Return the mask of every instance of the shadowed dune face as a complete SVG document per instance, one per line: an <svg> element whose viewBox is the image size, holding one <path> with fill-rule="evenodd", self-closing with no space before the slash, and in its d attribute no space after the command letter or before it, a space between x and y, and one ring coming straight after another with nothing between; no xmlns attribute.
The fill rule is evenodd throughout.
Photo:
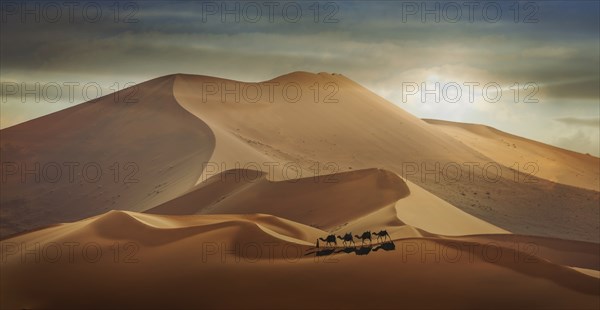
<svg viewBox="0 0 600 310"><path fill-rule="evenodd" d="M408 187L404 181L394 173L378 169L368 169L322 176L275 182L266 179L264 175L258 171L236 170L226 171L207 180L206 185L202 183L194 190L180 197L148 211L148 213L163 214L230 214L263 213L270 214L322 229L329 229L337 225L345 224L354 219L383 208L410 194ZM247 178L248 174L257 177Z"/></svg>
<svg viewBox="0 0 600 310"><path fill-rule="evenodd" d="M3 172L0 218L0 235L4 236L54 223L77 220L115 209L142 211L174 198L192 187L201 173L202 165L196 164L209 160L215 145L215 137L206 124L185 110L175 101L172 91L174 76L167 76L43 117L21 124L0 131Z"/></svg>
<svg viewBox="0 0 600 310"><path fill-rule="evenodd" d="M593 243L542 237L517 235L513 234L507 234L505 235L479 235L465 236L458 239L473 242L492 242L499 246L511 248L521 251L526 252L530 255L541 257L548 260L553 263L568 266L585 268L593 270L600 270L600 245Z"/></svg>

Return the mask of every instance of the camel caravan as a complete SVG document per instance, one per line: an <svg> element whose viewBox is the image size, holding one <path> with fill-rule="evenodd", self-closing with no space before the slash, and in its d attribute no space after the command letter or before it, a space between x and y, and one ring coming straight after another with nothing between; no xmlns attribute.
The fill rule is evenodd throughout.
<svg viewBox="0 0 600 310"><path fill-rule="evenodd" d="M324 242L326 247L337 247L337 239L341 239L343 247L356 247L356 242L355 244L354 237L361 241L361 246L363 246L368 239L370 245L372 245L372 240L373 236L376 236L376 242L381 242L392 241L392 240L389 234L386 230L382 230L378 232L365 231L360 235L352 235L352 233L347 233L342 236L333 234L329 235L325 238L318 238L316 242L316 247L320 249L320 241Z"/></svg>

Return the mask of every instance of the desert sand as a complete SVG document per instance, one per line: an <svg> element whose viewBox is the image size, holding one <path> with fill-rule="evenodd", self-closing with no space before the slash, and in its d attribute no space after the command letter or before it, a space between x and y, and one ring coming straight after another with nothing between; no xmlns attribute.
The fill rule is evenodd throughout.
<svg viewBox="0 0 600 310"><path fill-rule="evenodd" d="M488 126L427 119L426 122L437 126L449 135L497 162L505 166L516 168L514 162L531 163L533 164L524 168L526 173L533 173L542 178L555 182L598 191L600 184L600 166L597 158L587 154L583 154L551 146L535 141L503 132Z"/></svg>
<svg viewBox="0 0 600 310"><path fill-rule="evenodd" d="M296 72L261 83L247 83L212 77L180 74L162 77L138 85L135 103L111 95L0 131L2 143L2 161L29 164L68 161L99 164L107 175L93 183L76 174L74 182L64 177L57 182L22 180L19 173L10 174L2 183L0 307L5 308L94 308L119 307L166 308L350 308L359 309L436 308L472 308L597 309L600 305L599 159L512 135L485 126L419 119L340 74ZM134 162L136 182L124 182L108 172L115 161L123 165ZM533 176L510 168L515 163L535 162L539 169ZM390 236L360 241L363 232L386 230ZM493 179L484 173L488 166L499 167ZM340 240L348 232L354 236L353 245ZM336 244L327 243L327 235L335 235ZM448 168L425 174L437 165ZM256 89L262 89L262 96L254 96ZM302 96L292 95L301 88Z"/></svg>

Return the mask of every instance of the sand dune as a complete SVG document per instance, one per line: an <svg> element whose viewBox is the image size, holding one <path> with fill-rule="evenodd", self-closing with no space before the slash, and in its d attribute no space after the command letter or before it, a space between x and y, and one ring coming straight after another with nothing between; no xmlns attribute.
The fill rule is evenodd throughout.
<svg viewBox="0 0 600 310"><path fill-rule="evenodd" d="M248 83L203 76L173 75L138 84L135 103L124 103L128 90L122 91L118 101L111 95L0 131L3 162L22 164L26 170L40 162L41 175L50 162L62 165L63 174L57 183L25 175L27 182L21 182L20 171L9 175L2 188L1 237L55 223L78 220L113 209L143 212L183 195L213 176L232 169L262 170L270 180L281 181L376 168L385 169L411 182L416 192L421 188L470 214L511 232L599 242L600 229L597 225L599 194L588 181L599 178L594 160L567 152L562 155L555 148L537 143L520 149L532 149L526 153L502 152L467 143L471 136L457 137L452 131L420 120L340 74L295 72L266 82ZM539 160L540 174L533 177L534 183L514 182L515 171L506 166L511 158L533 154L539 157L547 149L561 164L569 158L584 158L561 171L552 160ZM91 162L103 171L99 181L83 179L82 168ZM492 163L501 170L501 177L491 181L485 178L481 167ZM70 180L65 162L77 163L74 181ZM476 163L480 166L470 171L465 163ZM524 180L526 173L516 174L517 180ZM100 141L111 141L111 147L107 148ZM260 87L262 96L251 96ZM453 180L452 173L460 173L460 178ZM427 173L428 168L442 173ZM293 91L303 93L297 99ZM119 163L116 176L114 163Z"/></svg>
<svg viewBox="0 0 600 310"><path fill-rule="evenodd" d="M3 176L0 215L1 308L280 308L296 309L319 308L459 308L598 309L599 302L600 249L598 159L503 133L487 126L420 120L340 74L296 72L256 84L209 77L177 74L138 84L136 102L124 103L125 89L118 100L108 96L0 131ZM33 165L57 162L97 163L104 177L92 183L77 169L74 182L64 176L57 181L21 179L20 171L8 171L5 163ZM386 230L390 236L343 244L342 235ZM525 181L527 171L514 172L510 165L527 160L538 164L540 172ZM126 163L135 163L134 182L124 182ZM499 178L490 181L484 173L487 164L498 168ZM119 162L117 179L111 172ZM336 235L334 246L327 235ZM466 163L479 165L471 170Z"/></svg>
<svg viewBox="0 0 600 310"><path fill-rule="evenodd" d="M301 164L309 175L315 175L315 170L308 168L315 163L333 162L336 170L365 169L393 162L399 167L404 162L435 158L443 153L447 160L459 160L464 156L473 157L471 150L456 145L451 138L419 119L400 109L343 76L324 73L316 74L301 72L296 72L261 83L247 83L204 76L178 75L174 87L175 97L182 106L214 128L220 128L223 136L217 135L217 142L229 136L233 142L247 144L263 156L259 157L254 153L236 157L231 160L219 158L219 142L211 160L222 163L229 169L233 169L236 162L256 162L260 164L266 155L269 160L284 163L291 162ZM252 86L267 90L275 84L272 99L265 95L263 100L253 103L245 100L245 95L237 99L227 94L226 89L243 89ZM303 95L294 102L285 94L284 87L297 84ZM316 101L310 86L335 85L337 91L331 90L320 95ZM213 96L202 92L204 85L217 85L218 91ZM318 174L330 174L337 171L326 171L319 169ZM338 102L330 102L324 97L335 93L330 99ZM281 175L277 169L274 178L281 179Z"/></svg>
<svg viewBox="0 0 600 310"><path fill-rule="evenodd" d="M512 167L516 169L515 162L523 163L518 169L525 169L525 172L532 173L538 176L555 182L598 191L600 190L600 160L596 157L559 148L503 132L488 126L427 119L425 121L438 127L451 136L488 157L508 167ZM537 164L524 167L529 162Z"/></svg>
<svg viewBox="0 0 600 310"><path fill-rule="evenodd" d="M198 163L209 160L215 145L215 137L205 123L186 112L175 100L172 93L174 75L148 81L133 90L126 90L5 129L0 131L3 176L0 215L0 236L4 237L10 234L60 222L77 220L115 209L143 211L176 197L191 187L200 175L202 168ZM131 104L125 100L138 100Z"/></svg>
<svg viewBox="0 0 600 310"><path fill-rule="evenodd" d="M512 234L508 235L475 235L463 237L460 239L477 242L494 242L500 246L511 247L519 246L521 250L530 254L542 257L554 263L569 266L591 269L596 270L600 270L600 257L597 255L600 250L600 245L592 243L543 237L517 235Z"/></svg>
<svg viewBox="0 0 600 310"><path fill-rule="evenodd" d="M201 187L187 194L148 211L149 213L166 214L226 214L265 213L289 219L322 229L328 229L369 213L409 195L409 191L405 182L395 174L383 170L369 169L342 173L316 178L312 177L293 180L275 182L269 181L264 177L258 179L243 177L250 175L260 175L260 172L239 170L226 171L207 181L211 185ZM207 197L212 197L213 201L207 203Z"/></svg>
<svg viewBox="0 0 600 310"><path fill-rule="evenodd" d="M205 170L200 182L217 173L236 168L271 170L268 177L274 180L283 180L296 177L283 172L284 165L292 163L301 170L301 177L377 167L384 168L403 177L466 212L511 232L600 242L600 229L596 220L600 215L598 205L600 198L600 192L549 181L556 168L548 169L549 161L539 161L540 171L545 171L543 178L528 175L524 170L518 173L503 162L497 163L495 159L451 136L441 129L413 116L342 75L323 73L294 72L262 83L248 83L203 76L177 75L174 85L175 98L186 109L204 121L214 130L217 142L210 169ZM273 90L272 97L264 95L256 102L249 102L245 96L236 97L226 90L255 89ZM283 90L288 85L301 88L304 95L293 103ZM559 173L569 176L560 180L577 178L578 170L566 170ZM583 162L589 166L592 178L597 165L592 160ZM336 102L326 101L325 97L335 92ZM314 85L322 88L316 101ZM447 167L446 173L427 173L427 169L435 171L442 172ZM523 166L521 157L514 157ZM233 147L236 152L226 152ZM324 88L335 84L336 88ZM556 148L545 145L551 151ZM485 178L490 174L494 179Z"/></svg>
<svg viewBox="0 0 600 310"><path fill-rule="evenodd" d="M218 215L166 216L113 211L106 214L78 222L60 225L2 241L3 257L0 284L3 294L1 308L57 308L90 307L89 300L94 300L93 307L101 308L110 306L187 308L193 305L224 308L253 308L263 306L293 308L312 308L316 305L341 308L389 308L401 299L402 306L413 308L489 308L506 307L594 309L599 301L597 293L598 280L535 255L502 246L493 249L502 255L487 256L486 242L504 240L502 235L488 239L484 236L469 240L448 237L406 238L395 239L393 248L374 250L357 255L343 252L325 256L314 256L315 250L308 241L326 232L308 226L265 215ZM79 243L72 255L55 256L51 244L66 251L65 242ZM25 256L15 246L35 244L39 246L39 262L32 253ZM91 250L86 257L80 249L92 243L104 254L98 258ZM547 243L557 251L572 249L569 245L547 239ZM115 257L115 246L124 251ZM70 298L56 298L63 295L67 289ZM568 253L576 259L578 253ZM352 281L346 276L351 271Z"/></svg>
<svg viewBox="0 0 600 310"><path fill-rule="evenodd" d="M376 169L368 169L329 175L284 181L269 181L266 173L246 170L230 170L219 174L198 185L191 191L179 197L147 211L147 213L171 215L264 213L270 214L329 231L381 229L408 224L433 233L448 235L459 235L508 232L476 218L464 212L413 184L388 171Z"/></svg>

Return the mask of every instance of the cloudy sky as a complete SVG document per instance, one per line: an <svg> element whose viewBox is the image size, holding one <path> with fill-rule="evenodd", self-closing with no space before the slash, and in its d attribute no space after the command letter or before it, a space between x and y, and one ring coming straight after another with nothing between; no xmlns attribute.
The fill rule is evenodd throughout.
<svg viewBox="0 0 600 310"><path fill-rule="evenodd" d="M173 73L201 74L247 81L262 81L293 71L336 72L347 76L419 117L485 124L505 131L584 153L600 155L600 105L598 88L600 81L599 5L597 1L425 1L317 1L291 2L265 1L229 1L225 2L183 1L103 2L3 1L1 11L0 76L2 84L1 124L3 128L56 111L145 80Z"/></svg>

